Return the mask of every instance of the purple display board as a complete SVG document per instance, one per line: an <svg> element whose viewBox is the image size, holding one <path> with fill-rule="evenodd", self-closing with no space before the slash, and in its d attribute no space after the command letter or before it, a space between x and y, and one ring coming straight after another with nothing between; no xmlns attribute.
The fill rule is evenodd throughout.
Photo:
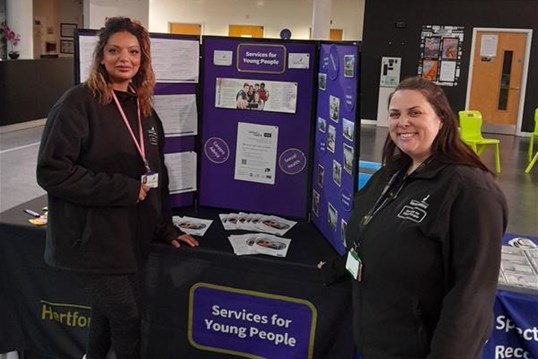
<svg viewBox="0 0 538 359"><path fill-rule="evenodd" d="M199 349L252 358L313 358L314 336L317 318L317 310L311 302L301 299L247 290L233 288L206 283L197 283L190 290L188 332L190 344Z"/></svg>
<svg viewBox="0 0 538 359"><path fill-rule="evenodd" d="M251 39L203 37L203 84L202 135L201 139L199 201L201 205L305 218L308 210L309 183L310 141L314 126L312 122L313 115L312 100L316 71L316 43L307 41L289 41L283 42L265 39Z"/></svg>
<svg viewBox="0 0 538 359"><path fill-rule="evenodd" d="M356 189L355 174L359 148L359 140L360 122L357 118L358 110L357 90L358 86L358 48L356 44L321 44L318 82L315 141L314 164L313 170L311 220L338 252L342 254L345 250L345 230L351 213L353 197Z"/></svg>

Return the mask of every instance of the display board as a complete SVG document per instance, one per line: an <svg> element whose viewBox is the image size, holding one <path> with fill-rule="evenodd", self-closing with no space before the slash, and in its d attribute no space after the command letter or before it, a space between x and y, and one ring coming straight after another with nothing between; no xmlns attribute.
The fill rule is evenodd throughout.
<svg viewBox="0 0 538 359"><path fill-rule="evenodd" d="M166 138L165 147L165 160L169 174L170 203L172 207L191 206L194 202L194 193L197 189L197 154L195 150L195 142L198 131L198 117L197 99L199 76L199 38L194 36L150 33L152 65L156 79L156 85L154 91L154 108L163 123ZM76 31L75 42L75 76L76 84L85 81L88 77L93 57L93 52L98 40L96 35L98 30L81 29Z"/></svg>
<svg viewBox="0 0 538 359"><path fill-rule="evenodd" d="M296 217L306 217L308 211L310 147L313 128L312 119L313 108L312 101L315 85L316 53L316 43L308 41L279 41L267 39L254 39L211 37L203 37L203 94L199 204L207 206L275 214Z"/></svg>
<svg viewBox="0 0 538 359"><path fill-rule="evenodd" d="M353 197L357 187L356 180L356 165L359 154L360 122L358 118L358 99L359 53L357 44L333 44L321 44L318 80L315 143L315 149L313 159L312 201L311 218L312 223L318 228L337 251L342 255L345 250L345 231L352 207Z"/></svg>

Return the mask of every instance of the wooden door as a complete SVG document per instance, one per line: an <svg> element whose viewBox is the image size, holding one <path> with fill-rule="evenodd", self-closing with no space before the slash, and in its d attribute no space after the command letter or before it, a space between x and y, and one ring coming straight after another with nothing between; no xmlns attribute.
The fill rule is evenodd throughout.
<svg viewBox="0 0 538 359"><path fill-rule="evenodd" d="M229 36L234 37L242 37L263 38L264 36L264 26L252 25L229 25Z"/></svg>
<svg viewBox="0 0 538 359"><path fill-rule="evenodd" d="M491 132L510 133L515 134L519 107L521 99L521 88L522 76L525 59L525 50L527 38L527 34L518 32L486 31L478 31L476 35L473 61L472 80L468 109L481 111L486 128Z"/></svg>
<svg viewBox="0 0 538 359"><path fill-rule="evenodd" d="M343 38L343 30L341 29L330 29L330 34L329 39L333 41L341 41Z"/></svg>
<svg viewBox="0 0 538 359"><path fill-rule="evenodd" d="M176 23L170 23L169 26L169 32L173 34L191 35L195 35L200 36L202 33L201 28L201 24Z"/></svg>

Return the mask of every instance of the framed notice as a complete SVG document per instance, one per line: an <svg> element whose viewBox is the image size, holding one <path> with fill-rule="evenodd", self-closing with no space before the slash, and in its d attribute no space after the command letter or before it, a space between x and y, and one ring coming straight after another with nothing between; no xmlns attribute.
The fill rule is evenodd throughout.
<svg viewBox="0 0 538 359"><path fill-rule="evenodd" d="M66 40L62 39L60 42L60 52L64 54L74 54L74 41L72 40Z"/></svg>
<svg viewBox="0 0 538 359"><path fill-rule="evenodd" d="M78 25L75 23L61 23L60 26L60 36L63 38L74 38L74 32L77 28Z"/></svg>

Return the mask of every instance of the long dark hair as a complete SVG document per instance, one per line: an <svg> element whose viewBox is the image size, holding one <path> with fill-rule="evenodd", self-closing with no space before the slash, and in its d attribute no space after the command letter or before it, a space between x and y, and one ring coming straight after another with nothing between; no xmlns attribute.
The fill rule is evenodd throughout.
<svg viewBox="0 0 538 359"><path fill-rule="evenodd" d="M103 52L105 46L112 35L119 32L129 32L137 38L141 49L141 61L139 70L132 80L132 83L136 89L140 104L140 110L145 117L151 115L151 99L155 82L155 76L151 65L150 46L150 40L148 31L138 22L125 17L112 17L107 20L104 27L99 30L98 35L98 41L94 51L92 65L90 71L89 77L86 84L90 89L95 97L103 104L107 104L112 100L110 92L111 88L110 80L107 72L105 68L101 63L104 56Z"/></svg>
<svg viewBox="0 0 538 359"><path fill-rule="evenodd" d="M389 98L390 104L393 94L400 90L409 90L420 91L432 107L443 124L432 144L432 154L435 159L444 163L465 165L479 168L485 171L494 174L482 162L475 152L460 139L458 128L458 123L454 113L443 90L432 82L416 75L401 81ZM392 140L389 133L385 141L382 158L385 165L390 164L399 167L409 165L412 161L410 157L399 149Z"/></svg>

